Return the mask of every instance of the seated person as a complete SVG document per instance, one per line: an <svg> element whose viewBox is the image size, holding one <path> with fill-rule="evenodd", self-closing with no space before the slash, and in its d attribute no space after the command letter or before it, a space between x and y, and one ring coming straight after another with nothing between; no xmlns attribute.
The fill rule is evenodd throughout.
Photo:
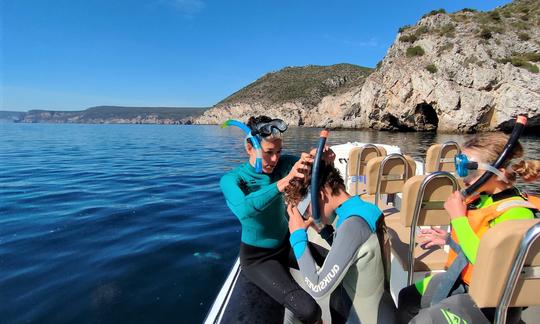
<svg viewBox="0 0 540 324"><path fill-rule="evenodd" d="M504 166L498 170L491 166L502 152L508 138L503 133L494 133L475 137L463 144L462 153L456 160L462 159L466 168L465 172L469 174L464 179L465 186L469 187L486 172L491 172L495 175L479 188L480 195L467 204L459 191L454 192L443 205L451 218L452 240L447 232L439 229L424 229L419 236L427 247L450 243L451 250L447 264L449 268L447 272L427 277L411 286L405 288L399 293L398 306L399 319L403 323L408 323L420 312L413 322L426 323L445 321L442 308L460 317L468 323L493 321L494 308L482 309L482 314L475 314L474 306L463 296L450 299L448 296L467 293L481 237L490 228L502 222L518 219L534 219L533 205L525 202L526 198L513 186L517 175L527 179L536 178L540 170L538 161L527 161L509 166L511 160L523 156L523 150L519 142L514 148ZM520 320L520 308L511 308L508 314L510 324ZM459 175L459 166L455 165ZM421 312L421 308L429 308Z"/></svg>
<svg viewBox="0 0 540 324"><path fill-rule="evenodd" d="M293 179L285 192L285 198L288 204L290 242L309 293L317 300L329 295L341 282L352 301L354 310L348 313L348 322L375 323L397 323L396 310L392 299L385 287L385 274L378 233L382 235L385 227L382 213L378 207L371 203L363 201L360 197L347 195L344 182L338 170L323 159L318 177L319 187L319 202L322 224L332 224L337 219L332 246L321 269L317 269L311 253L307 247L308 241L306 230L307 226L315 226L310 219L303 221L311 215L308 184L305 179Z"/></svg>

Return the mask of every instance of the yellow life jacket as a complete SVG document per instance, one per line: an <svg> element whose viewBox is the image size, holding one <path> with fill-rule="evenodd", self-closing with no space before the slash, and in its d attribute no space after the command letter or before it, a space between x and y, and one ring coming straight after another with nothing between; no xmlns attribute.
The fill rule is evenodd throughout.
<svg viewBox="0 0 540 324"><path fill-rule="evenodd" d="M490 205L482 208L467 210L467 219L473 231L480 240L481 238L490 227L490 222L500 216L511 208L522 207L536 210L540 209L540 197L523 195L511 197L497 201ZM474 266L469 262L461 273L462 280L468 285L470 285ZM458 255L451 248L450 250L446 265L448 268L453 262ZM452 228L451 235L453 240L459 244L455 231Z"/></svg>

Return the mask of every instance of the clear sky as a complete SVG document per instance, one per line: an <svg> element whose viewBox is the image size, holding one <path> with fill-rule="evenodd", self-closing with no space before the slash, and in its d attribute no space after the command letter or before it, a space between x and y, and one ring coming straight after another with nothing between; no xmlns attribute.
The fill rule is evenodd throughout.
<svg viewBox="0 0 540 324"><path fill-rule="evenodd" d="M80 110L97 105L209 107L268 72L279 70L285 66L324 65L348 63L372 67L383 57L395 38L399 27L408 24L414 24L426 12L440 8L453 12L466 7L487 11L510 1L506 0L371 0L324 1L314 0L220 0L0 0L0 110L25 111L31 109Z"/></svg>

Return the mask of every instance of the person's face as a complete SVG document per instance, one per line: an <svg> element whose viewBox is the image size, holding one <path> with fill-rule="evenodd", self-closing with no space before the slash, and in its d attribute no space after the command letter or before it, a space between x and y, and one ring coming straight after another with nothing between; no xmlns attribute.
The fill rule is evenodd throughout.
<svg viewBox="0 0 540 324"><path fill-rule="evenodd" d="M263 172L268 174L272 173L278 162L281 155L282 149L282 139L278 138L269 138L261 140L262 158L262 168ZM250 158L249 159L252 165L254 165L256 158L256 151L252 146L248 144L247 150Z"/></svg>

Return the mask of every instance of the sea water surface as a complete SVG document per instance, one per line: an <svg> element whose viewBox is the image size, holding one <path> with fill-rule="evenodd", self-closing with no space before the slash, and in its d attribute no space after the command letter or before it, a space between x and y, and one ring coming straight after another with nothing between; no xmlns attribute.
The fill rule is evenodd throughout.
<svg viewBox="0 0 540 324"><path fill-rule="evenodd" d="M240 237L240 226L234 215L228 210L218 185L220 176L246 159L242 144L243 133L236 129L221 129L215 126L99 125L63 124L0 124L0 323L201 323L237 256ZM423 158L429 145L449 140L463 141L464 136L427 133L398 133L342 130L330 132L329 145L357 141L399 145L404 153ZM295 154L316 145L319 129L292 128L287 131L284 152ZM524 136L522 141L530 158L540 159L540 137ZM527 189L540 193L540 187L528 185Z"/></svg>

